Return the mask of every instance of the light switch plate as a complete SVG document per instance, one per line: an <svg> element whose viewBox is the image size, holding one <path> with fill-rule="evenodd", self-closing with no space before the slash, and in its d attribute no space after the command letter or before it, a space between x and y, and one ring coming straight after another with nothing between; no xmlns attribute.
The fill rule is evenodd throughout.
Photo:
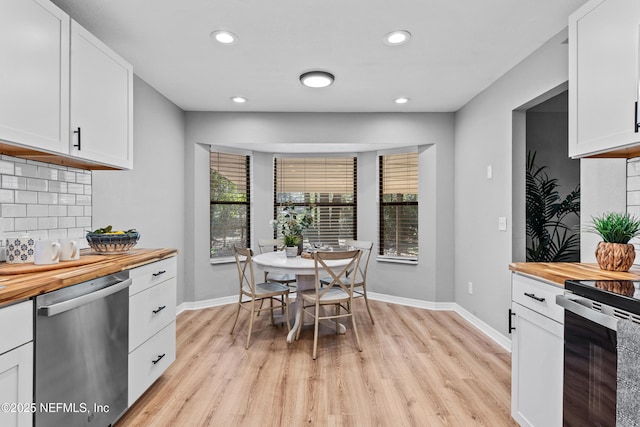
<svg viewBox="0 0 640 427"><path fill-rule="evenodd" d="M487 168L487 172L486 170L487 175L487 179L492 179L493 176L492 165L488 165Z"/></svg>
<svg viewBox="0 0 640 427"><path fill-rule="evenodd" d="M501 231L506 231L507 229L507 218L505 217L498 217L498 230Z"/></svg>

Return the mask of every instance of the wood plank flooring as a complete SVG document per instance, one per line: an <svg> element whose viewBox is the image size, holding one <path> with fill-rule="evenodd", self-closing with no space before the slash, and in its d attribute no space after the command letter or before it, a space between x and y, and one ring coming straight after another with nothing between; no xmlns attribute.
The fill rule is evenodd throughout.
<svg viewBox="0 0 640 427"><path fill-rule="evenodd" d="M434 311L374 301L369 301L377 323L371 325L363 300L356 301L357 324L363 351L358 353L350 326L345 335L337 336L328 329L321 328L316 362L312 358L313 330L305 327L298 342L286 344L286 327L269 325L269 316L263 315L256 319L249 349L244 349L248 324L247 313L242 312L233 336L229 334L236 306L230 305L180 313L177 319L177 359L167 371L134 405L117 423L115 427L144 426L485 426L517 426L510 414L510 354L485 336L454 312Z"/></svg>

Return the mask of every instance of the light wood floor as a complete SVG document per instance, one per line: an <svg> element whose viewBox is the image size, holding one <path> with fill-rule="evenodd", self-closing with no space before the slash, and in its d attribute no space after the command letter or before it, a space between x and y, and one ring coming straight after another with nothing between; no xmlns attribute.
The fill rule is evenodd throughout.
<svg viewBox="0 0 640 427"><path fill-rule="evenodd" d="M351 328L340 337L321 327L317 361L312 360L313 329L304 329L298 342L286 344L286 327L269 325L268 316L258 316L249 350L244 349L248 325L246 312L242 312L233 336L229 332L236 306L231 305L181 313L177 319L177 359L162 377L137 401L115 426L349 426L517 426L510 416L510 354L481 333L454 312L435 311L370 301L377 324L371 325L362 300L357 303L357 321L363 352L357 352Z"/></svg>

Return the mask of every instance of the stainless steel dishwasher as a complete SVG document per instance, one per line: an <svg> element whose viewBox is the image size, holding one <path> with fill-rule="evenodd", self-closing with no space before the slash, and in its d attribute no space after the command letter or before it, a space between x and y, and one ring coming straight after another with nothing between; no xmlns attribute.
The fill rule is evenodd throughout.
<svg viewBox="0 0 640 427"><path fill-rule="evenodd" d="M35 370L34 383L35 403L34 420L37 427L111 426L127 408L128 378L128 327L129 305L128 287L132 283L127 271L89 281L38 296L36 300L35 321Z"/></svg>

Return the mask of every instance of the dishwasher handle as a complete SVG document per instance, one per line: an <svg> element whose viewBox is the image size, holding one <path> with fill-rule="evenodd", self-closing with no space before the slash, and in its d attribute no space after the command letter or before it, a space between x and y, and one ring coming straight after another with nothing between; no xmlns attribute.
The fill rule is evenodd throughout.
<svg viewBox="0 0 640 427"><path fill-rule="evenodd" d="M616 332L617 328L618 319L591 309L563 295L556 295L556 303L565 309L577 315Z"/></svg>
<svg viewBox="0 0 640 427"><path fill-rule="evenodd" d="M108 296L118 292L128 287L132 284L132 279L130 278L99 290L65 301L38 308L38 315L49 317L59 314Z"/></svg>

